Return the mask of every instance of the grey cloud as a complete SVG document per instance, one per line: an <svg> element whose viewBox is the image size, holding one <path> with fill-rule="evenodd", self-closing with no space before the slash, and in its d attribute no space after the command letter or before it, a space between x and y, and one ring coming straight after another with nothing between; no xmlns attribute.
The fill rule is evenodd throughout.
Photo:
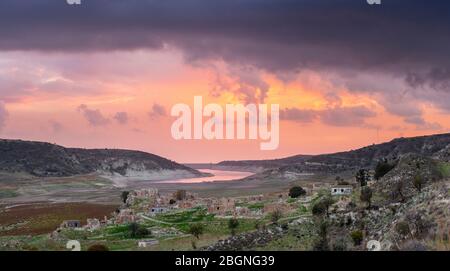
<svg viewBox="0 0 450 271"><path fill-rule="evenodd" d="M54 120L50 120L49 123L49 124L51 128L53 133L59 133L64 130L64 126L59 122Z"/></svg>
<svg viewBox="0 0 450 271"><path fill-rule="evenodd" d="M188 62L193 63L215 59L238 65L252 66L283 75L305 69L310 69L336 73L341 77L347 77L348 85L358 86L357 78L351 78L356 74L363 74L375 81L382 82L392 78L401 78L403 85L377 87L366 90L385 94L391 92L403 92L406 86L414 90L418 99L427 100L441 108L448 109L449 91L450 55L448 51L450 44L450 5L448 1L429 0L385 1L381 7L367 5L365 0L249 0L245 1L223 0L167 0L163 1L149 0L90 0L77 7L67 5L64 1L43 0L39 1L15 0L1 0L0 5L0 50L34 50L52 52L82 52L151 49L162 49L166 44L180 49ZM258 99L264 99L267 88L259 82L246 83L237 91L246 99L254 98L255 89L260 92ZM438 90L442 95L429 89Z"/></svg>
<svg viewBox="0 0 450 271"><path fill-rule="evenodd" d="M150 118L154 119L157 118L162 117L167 115L167 112L164 106L160 105L156 103L152 106L150 113L149 111L149 114Z"/></svg>
<svg viewBox="0 0 450 271"><path fill-rule="evenodd" d="M320 113L322 122L328 125L335 126L349 126L347 127L356 126L362 126L366 125L366 119L375 117L376 113L368 108L364 106L356 106L354 107L342 107L334 108L327 110L325 110Z"/></svg>
<svg viewBox="0 0 450 271"><path fill-rule="evenodd" d="M337 107L320 110L304 110L295 108L285 109L280 112L280 118L284 120L296 121L303 123L309 123L319 119L323 123L330 126L347 127L353 127L360 126L367 127L371 126L367 124L366 120L375 117L376 113L372 110L364 106L354 106L352 107Z"/></svg>
<svg viewBox="0 0 450 271"><path fill-rule="evenodd" d="M95 127L102 126L106 125L110 123L110 120L101 113L100 110L96 109L89 109L86 105L82 104L77 108L78 112L82 113L86 120L88 121L90 125Z"/></svg>
<svg viewBox="0 0 450 271"><path fill-rule="evenodd" d="M450 89L450 67L443 67L439 68L435 67L430 70L422 73L412 72L408 73L406 77L406 81L410 86L414 88L418 88L429 87L436 90L440 90L449 91Z"/></svg>
<svg viewBox="0 0 450 271"><path fill-rule="evenodd" d="M43 93L55 95L68 96L77 96L89 93L99 93L101 88L98 81L92 80L93 81L72 80L59 75L60 71L65 69L66 64L61 63L59 67L49 67L47 62L48 58L41 59L41 58L25 57L15 54L12 60L10 55L4 62L0 62L0 97L6 102L14 102L19 101L25 97ZM1 59L6 55L0 55Z"/></svg>
<svg viewBox="0 0 450 271"><path fill-rule="evenodd" d="M128 113L126 112L118 112L114 115L114 119L120 124L123 125L127 124L129 120Z"/></svg>
<svg viewBox="0 0 450 271"><path fill-rule="evenodd" d="M450 4L439 1L411 0L407 2L395 1L385 2L381 8L367 5L364 1L336 0L306 0L302 1L288 0L257 0L239 1L221 0L211 1L207 0L161 1L148 0L108 1L96 0L86 1L79 7L68 6L64 1L41 0L31 3L25 0L2 0L0 4L0 50L40 50L57 51L130 50L143 48L160 49L167 43L182 49L189 61L205 58L219 58L230 62L250 64L270 70L291 70L306 67L333 67L369 70L385 70L400 73L418 68L430 68L446 69L450 66L447 51L450 39L448 35L450 19L448 15Z"/></svg>
<svg viewBox="0 0 450 271"><path fill-rule="evenodd" d="M417 130L440 130L443 128L439 123L435 122L427 122L423 117L419 116L413 116L409 117L405 117L404 119L405 123L411 124L415 125Z"/></svg>
<svg viewBox="0 0 450 271"><path fill-rule="evenodd" d="M317 111L313 110L307 110L295 108L288 108L280 111L280 118L285 120L289 120L304 123L310 123L316 120L318 116L319 115Z"/></svg>
<svg viewBox="0 0 450 271"><path fill-rule="evenodd" d="M228 67L226 71L220 71L215 65L208 65L215 70L215 79L212 83L212 88L210 89L210 93L213 97L217 97L226 92L232 93L238 98L239 98L246 103L264 103L268 93L270 86L267 82L265 82L261 75L261 70L256 69L256 68L243 65L237 65L232 67ZM224 77L222 73L227 74Z"/></svg>

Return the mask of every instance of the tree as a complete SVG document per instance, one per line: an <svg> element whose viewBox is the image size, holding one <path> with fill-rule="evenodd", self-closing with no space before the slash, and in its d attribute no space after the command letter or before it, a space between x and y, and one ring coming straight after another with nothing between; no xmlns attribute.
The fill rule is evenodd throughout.
<svg viewBox="0 0 450 271"><path fill-rule="evenodd" d="M331 196L332 195L328 195L326 196L322 199L322 203L323 202L326 212L327 217L329 213L329 207L335 203L333 202L335 202Z"/></svg>
<svg viewBox="0 0 450 271"><path fill-rule="evenodd" d="M133 222L129 224L128 229L129 227L130 236L133 238L135 238L138 230L139 226L136 222Z"/></svg>
<svg viewBox="0 0 450 271"><path fill-rule="evenodd" d="M415 176L413 182L414 187L418 190L419 194L421 192L422 188L425 183L425 181L423 177L419 174Z"/></svg>
<svg viewBox="0 0 450 271"><path fill-rule="evenodd" d="M318 201L320 202L315 203L312 208L312 214L316 216L321 216L325 214L326 212L326 208L322 201Z"/></svg>
<svg viewBox="0 0 450 271"><path fill-rule="evenodd" d="M230 230L232 235L234 236L237 228L238 228L239 224L239 223L238 219L234 218L231 218L228 222L228 227Z"/></svg>
<svg viewBox="0 0 450 271"><path fill-rule="evenodd" d="M361 169L356 173L356 177L355 175L356 180L360 185L361 187L366 186L368 181L369 181L369 174L367 170L365 169Z"/></svg>
<svg viewBox="0 0 450 271"><path fill-rule="evenodd" d="M374 177L377 181L378 180L384 176L392 170L397 165L389 163L386 159L383 160L378 162L375 168L375 173Z"/></svg>
<svg viewBox="0 0 450 271"><path fill-rule="evenodd" d="M272 223L277 224L279 220L282 216L282 212L278 209L275 210L271 213L270 218L272 222Z"/></svg>
<svg viewBox="0 0 450 271"><path fill-rule="evenodd" d="M109 248L106 246L102 244L94 244L90 246L87 250L88 251L109 251Z"/></svg>
<svg viewBox="0 0 450 271"><path fill-rule="evenodd" d="M369 209L371 207L372 191L370 187L364 186L366 187L362 187L360 197L361 201L366 202Z"/></svg>
<svg viewBox="0 0 450 271"><path fill-rule="evenodd" d="M198 240L200 237L204 232L204 226L202 224L198 223L190 226L188 230L188 233L194 235Z"/></svg>
<svg viewBox="0 0 450 271"><path fill-rule="evenodd" d="M187 195L187 194L186 190L179 190L175 192L175 196L176 200L179 200L180 201L185 199Z"/></svg>
<svg viewBox="0 0 450 271"><path fill-rule="evenodd" d="M297 198L306 194L306 192L302 187L298 186L296 186L292 187L289 191L289 196L292 198Z"/></svg>
<svg viewBox="0 0 450 271"><path fill-rule="evenodd" d="M334 201L331 195L326 195L319 201L315 204L313 206L312 211L313 215L320 216L324 214L326 214L328 217L329 211L329 207L334 204Z"/></svg>
<svg viewBox="0 0 450 271"><path fill-rule="evenodd" d="M130 193L129 191L123 191L121 195L122 202L125 203L126 203L128 197Z"/></svg>
<svg viewBox="0 0 450 271"><path fill-rule="evenodd" d="M142 226L140 226L137 231L136 233L136 237L140 238L145 237L151 234L149 230L146 228Z"/></svg>
<svg viewBox="0 0 450 271"><path fill-rule="evenodd" d="M151 234L151 233L148 229L143 226L142 226L135 222L134 222L129 225L129 230L131 238L140 238L145 237Z"/></svg>

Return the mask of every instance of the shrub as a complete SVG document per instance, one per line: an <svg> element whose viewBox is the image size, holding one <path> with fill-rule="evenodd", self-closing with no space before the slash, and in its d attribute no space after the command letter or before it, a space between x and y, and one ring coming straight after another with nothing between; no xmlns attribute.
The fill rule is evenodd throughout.
<svg viewBox="0 0 450 271"><path fill-rule="evenodd" d="M200 238L200 234L201 236L204 232L204 226L202 224L198 223L196 224L190 225L189 230L188 228L188 233L193 235L194 236L198 239Z"/></svg>
<svg viewBox="0 0 450 271"><path fill-rule="evenodd" d="M351 233L351 237L355 246L357 246L361 245L361 244L363 240L363 232L360 230L356 230L352 232Z"/></svg>
<svg viewBox="0 0 450 271"><path fill-rule="evenodd" d="M123 191L121 194L121 199L123 203L126 203L128 196L130 193L129 191Z"/></svg>
<svg viewBox="0 0 450 271"><path fill-rule="evenodd" d="M129 225L129 231L131 238L140 238L145 237L151 234L151 233L148 229L143 226L142 226L135 222L134 222Z"/></svg>
<svg viewBox="0 0 450 271"><path fill-rule="evenodd" d="M326 207L322 201L320 201L313 205L312 210L312 214L316 216L320 216L325 214L326 212Z"/></svg>
<svg viewBox="0 0 450 271"><path fill-rule="evenodd" d="M275 225L282 216L282 212L279 210L277 209L271 213L270 216L271 222L275 223Z"/></svg>
<svg viewBox="0 0 450 271"><path fill-rule="evenodd" d="M289 191L289 196L292 198L297 198L306 194L306 192L302 187L298 186L296 186L292 187Z"/></svg>
<svg viewBox="0 0 450 271"><path fill-rule="evenodd" d="M382 160L384 161L379 161L375 168L375 173L374 177L377 181L378 180L384 176L392 170L397 165L389 163L387 160Z"/></svg>
<svg viewBox="0 0 450 271"><path fill-rule="evenodd" d="M239 223L238 219L234 218L231 218L228 222L228 227L230 230L232 235L236 235L235 234L237 227L238 229Z"/></svg>

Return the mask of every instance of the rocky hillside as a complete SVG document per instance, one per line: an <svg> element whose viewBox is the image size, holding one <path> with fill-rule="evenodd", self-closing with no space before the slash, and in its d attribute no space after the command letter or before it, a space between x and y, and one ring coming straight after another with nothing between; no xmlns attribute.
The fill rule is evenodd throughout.
<svg viewBox="0 0 450 271"><path fill-rule="evenodd" d="M0 140L0 171L12 173L26 173L40 177L57 177L70 176L82 174L99 173L105 175L129 177L138 177L145 178L146 176L160 172L176 172L180 175L193 177L203 175L198 171L153 154L137 151L110 149L81 149L67 148L53 144L41 142L36 142L16 140Z"/></svg>
<svg viewBox="0 0 450 271"><path fill-rule="evenodd" d="M403 156L409 154L414 154L426 157L432 157L441 160L450 160L450 134L442 134L438 135L426 136L407 138L399 138L385 143L369 146L359 149L331 154L315 155L300 155L279 159L272 160L242 161L223 161L217 165L239 167L248 167L252 166L259 167L263 167L267 170L261 174L264 176L281 174L284 172L295 172L299 173L312 172L310 173L320 172L335 173L347 170L353 170L361 168L373 168L381 159L398 160Z"/></svg>

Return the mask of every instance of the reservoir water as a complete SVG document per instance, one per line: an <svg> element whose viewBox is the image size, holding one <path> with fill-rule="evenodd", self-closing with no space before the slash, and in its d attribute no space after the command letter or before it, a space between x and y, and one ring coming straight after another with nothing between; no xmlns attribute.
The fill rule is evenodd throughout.
<svg viewBox="0 0 450 271"><path fill-rule="evenodd" d="M249 176L255 174L250 172L234 171L219 170L205 169L199 169L200 172L213 174L215 176L205 177L192 178L180 179L166 180L162 181L158 181L158 183L203 183L208 182L225 181L229 181L238 180Z"/></svg>

